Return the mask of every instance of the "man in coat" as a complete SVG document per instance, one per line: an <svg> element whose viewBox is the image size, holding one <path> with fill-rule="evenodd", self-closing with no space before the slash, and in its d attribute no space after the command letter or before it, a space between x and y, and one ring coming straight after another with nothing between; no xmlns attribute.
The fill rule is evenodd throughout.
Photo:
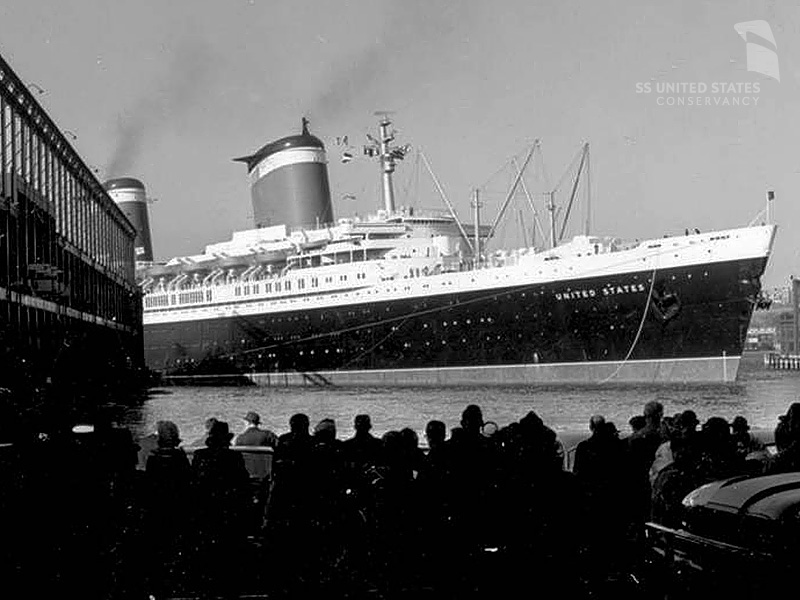
<svg viewBox="0 0 800 600"><path fill-rule="evenodd" d="M235 446L269 446L273 448L277 446L278 439L276 434L269 430L259 428L260 422L260 415L250 410L245 416L244 420L246 424L246 428L243 433L239 434L235 441Z"/></svg>

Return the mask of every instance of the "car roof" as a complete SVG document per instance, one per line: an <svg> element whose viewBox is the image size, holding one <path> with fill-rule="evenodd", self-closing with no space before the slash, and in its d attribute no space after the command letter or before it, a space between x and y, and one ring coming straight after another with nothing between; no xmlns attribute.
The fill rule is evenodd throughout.
<svg viewBox="0 0 800 600"><path fill-rule="evenodd" d="M750 515L775 520L780 519L788 511L800 506L800 472L794 472L755 477L739 477L717 482L706 487L702 496L697 498L694 506L703 506L708 509Z"/></svg>

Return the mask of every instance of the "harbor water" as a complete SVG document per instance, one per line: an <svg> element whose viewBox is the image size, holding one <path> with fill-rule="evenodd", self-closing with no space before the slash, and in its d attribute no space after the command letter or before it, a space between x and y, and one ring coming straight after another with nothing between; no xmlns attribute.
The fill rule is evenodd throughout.
<svg viewBox="0 0 800 600"><path fill-rule="evenodd" d="M800 372L765 369L762 354L749 354L742 359L737 383L728 385L682 386L508 387L504 386L421 388L370 388L312 387L290 388L244 387L167 387L153 390L140 406L119 409L117 423L131 429L136 437L152 432L158 420L172 420L178 425L183 441L190 443L204 435L204 420L212 416L228 421L233 432L243 430L242 417L251 409L261 414L263 425L279 434L287 431L290 415L300 412L307 414L313 424L328 416L336 421L339 439L351 437L353 419L356 414L367 413L372 417L373 433L380 435L390 430L412 427L422 437L426 423L433 419L443 420L448 428L458 426L461 412L468 403L481 405L485 420L495 422L501 427L518 420L531 409L541 416L545 423L561 434L587 433L589 417L599 413L615 423L622 434L629 432L628 418L641 412L646 401L657 400L663 404L667 415L688 409L694 410L702 422L713 415L729 419L744 414L753 429L772 430L792 402L800 400Z"/></svg>

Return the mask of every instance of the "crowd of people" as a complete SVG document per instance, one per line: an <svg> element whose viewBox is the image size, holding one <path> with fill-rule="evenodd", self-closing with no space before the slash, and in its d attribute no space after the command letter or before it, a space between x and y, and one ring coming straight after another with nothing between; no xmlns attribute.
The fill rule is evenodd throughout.
<svg viewBox="0 0 800 600"><path fill-rule="evenodd" d="M356 415L353 436L340 441L335 421L325 418L312 429L308 415L296 414L289 420L289 431L279 436L261 427L258 413L247 413L245 431L236 438L225 421L208 418L205 437L185 445L174 422L159 421L155 433L135 441L128 430L98 423L76 427L63 436L40 437L8 447L0 467L7 482L0 499L8 533L1 558L11 576L46 591L74 591L87 598L161 598L193 592L222 596L266 588L274 597L386 595L428 591L438 596L501 595L529 584L531 576L542 590L554 586L568 597L591 597L610 585L627 586L641 552L643 524L649 520L680 527L683 496L703 483L735 475L800 470L800 403L792 405L775 430L775 456L751 433L745 418L710 417L701 425L693 410L666 417L659 402L648 402L624 435L600 414L590 417L590 436L569 450L533 410L504 428L486 420L477 404L465 407L459 426L449 431L441 420L427 423L423 445L411 427L374 437L369 414ZM273 447L271 476L254 479L234 445Z"/></svg>

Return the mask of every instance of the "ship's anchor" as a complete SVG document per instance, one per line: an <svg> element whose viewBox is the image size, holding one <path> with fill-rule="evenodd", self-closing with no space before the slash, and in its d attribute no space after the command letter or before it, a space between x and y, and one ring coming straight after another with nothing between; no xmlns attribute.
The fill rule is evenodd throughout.
<svg viewBox="0 0 800 600"><path fill-rule="evenodd" d="M654 289L651 295L651 307L655 316L664 323L668 322L679 314L681 307L681 303L677 294L670 292L664 292Z"/></svg>

